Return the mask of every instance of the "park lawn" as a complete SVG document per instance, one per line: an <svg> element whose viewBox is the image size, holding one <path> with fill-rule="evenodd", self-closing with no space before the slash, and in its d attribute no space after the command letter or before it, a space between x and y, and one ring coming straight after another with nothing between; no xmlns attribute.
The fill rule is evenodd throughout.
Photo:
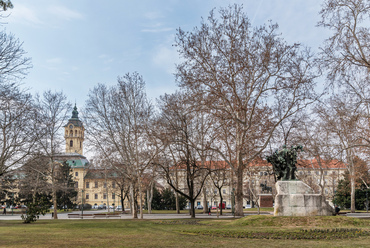
<svg viewBox="0 0 370 248"><path fill-rule="evenodd" d="M0 247L134 247L265 247L280 247L284 246L295 247L370 247L370 221L339 216L327 217L284 217L262 216L249 216L241 219L206 219L146 220L40 220L32 224L24 224L20 221L0 221ZM343 238L327 240L323 239L304 240L280 239L240 238L233 234L246 233L294 233L300 230L332 229L337 228L350 231L352 230L369 232L369 235L352 238Z"/></svg>

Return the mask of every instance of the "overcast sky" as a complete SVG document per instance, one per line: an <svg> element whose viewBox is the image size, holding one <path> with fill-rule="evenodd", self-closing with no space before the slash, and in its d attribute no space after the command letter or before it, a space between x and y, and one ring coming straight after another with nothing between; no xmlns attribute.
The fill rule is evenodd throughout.
<svg viewBox="0 0 370 248"><path fill-rule="evenodd" d="M239 1L217 0L112 0L108 1L80 0L12 0L14 7L4 26L8 32L12 33L24 43L23 47L32 59L33 66L23 83L27 88L31 88L31 92L42 92L47 89L63 91L72 103L77 102L78 107L82 108L86 101L89 90L99 83L115 84L118 76L136 71L141 74L146 82L147 94L153 100L162 94L174 92L177 86L173 75L178 58L177 50L172 46L177 28L181 28L190 32L194 27L200 25L201 17L207 18L210 11L214 8L224 7L234 3L243 4L244 10L252 21L254 26L263 24L270 20L279 24L284 39L290 43L299 42L311 47L315 52L328 35L326 30L315 27L319 19L319 13L322 0L249 0Z"/></svg>

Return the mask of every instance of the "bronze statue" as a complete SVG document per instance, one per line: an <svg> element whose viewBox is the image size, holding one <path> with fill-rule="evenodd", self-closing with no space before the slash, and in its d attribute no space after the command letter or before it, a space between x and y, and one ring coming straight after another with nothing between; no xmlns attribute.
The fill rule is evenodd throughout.
<svg viewBox="0 0 370 248"><path fill-rule="evenodd" d="M267 157L266 156L267 161L273 165L273 167L277 180L294 180L296 179L295 175L297 159L297 152L299 151L303 151L303 149L302 145L293 146L289 149L284 145L282 149L280 151L276 150L273 154Z"/></svg>

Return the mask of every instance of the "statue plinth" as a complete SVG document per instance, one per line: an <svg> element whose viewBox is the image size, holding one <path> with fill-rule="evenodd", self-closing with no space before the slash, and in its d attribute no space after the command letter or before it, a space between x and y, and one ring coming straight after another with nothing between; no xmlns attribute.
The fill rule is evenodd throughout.
<svg viewBox="0 0 370 248"><path fill-rule="evenodd" d="M275 197L274 216L328 216L334 214L334 209L326 201L324 196L319 194L314 194L314 191L306 184L301 181L278 181L276 184L277 195Z"/></svg>

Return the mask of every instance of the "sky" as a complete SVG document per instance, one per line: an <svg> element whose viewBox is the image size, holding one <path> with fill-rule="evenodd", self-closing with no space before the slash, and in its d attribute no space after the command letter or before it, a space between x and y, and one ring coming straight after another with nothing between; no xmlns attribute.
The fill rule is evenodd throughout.
<svg viewBox="0 0 370 248"><path fill-rule="evenodd" d="M71 103L76 103L79 108L83 108L90 90L99 83L113 85L117 83L117 78L135 71L142 75L146 83L147 96L154 102L161 94L174 92L177 88L174 75L179 58L176 48L173 47L176 31L179 27L186 31L192 31L194 27L200 26L202 18L206 19L213 8L226 7L231 4L243 4L243 9L249 17L253 26L259 26L271 20L279 25L282 36L288 43L298 42L310 47L316 52L328 35L328 31L317 27L322 0L198 0L112 0L108 1L84 0L12 0L15 9L9 11L10 16L4 20L7 23L2 25L6 31L15 35L23 44L23 48L32 59L33 67L23 81L23 86L30 89L30 93L41 93L46 90L63 91Z"/></svg>

